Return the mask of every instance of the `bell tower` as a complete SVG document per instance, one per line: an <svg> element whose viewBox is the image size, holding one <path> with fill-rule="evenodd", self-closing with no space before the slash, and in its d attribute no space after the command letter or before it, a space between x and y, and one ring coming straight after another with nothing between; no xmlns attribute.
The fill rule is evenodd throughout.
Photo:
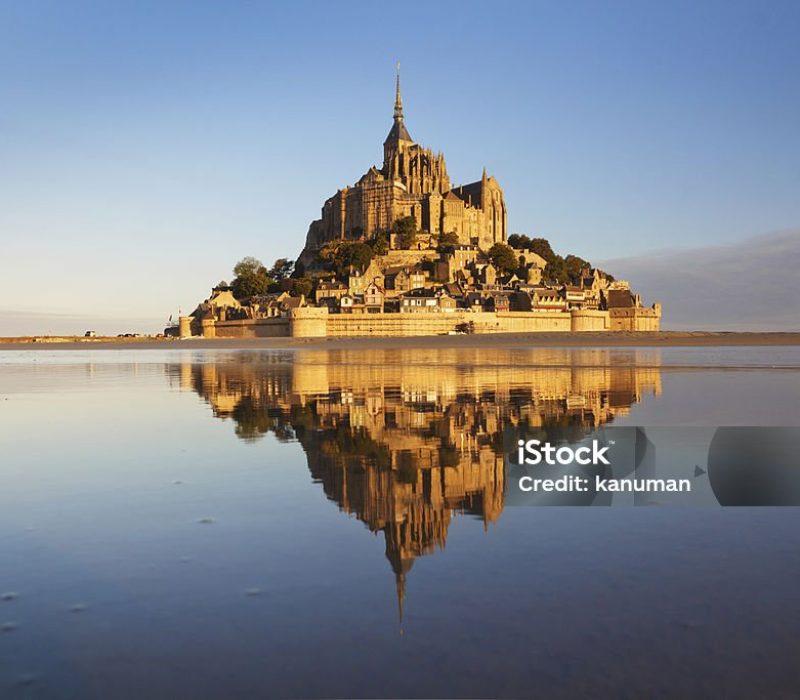
<svg viewBox="0 0 800 700"><path fill-rule="evenodd" d="M384 143L384 153L383 172L384 176L390 179L400 179L404 180L408 173L405 155L405 150L414 143L404 124L403 109L400 85L400 63L397 64L396 91L393 119L393 124Z"/></svg>

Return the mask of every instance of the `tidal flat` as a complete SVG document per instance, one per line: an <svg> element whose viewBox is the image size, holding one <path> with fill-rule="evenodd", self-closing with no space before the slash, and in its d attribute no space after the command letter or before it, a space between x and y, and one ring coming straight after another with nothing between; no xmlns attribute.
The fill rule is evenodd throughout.
<svg viewBox="0 0 800 700"><path fill-rule="evenodd" d="M800 692L798 625L800 621L800 509L793 507L514 507L506 502L508 445L523 427L567 444L602 426L646 426L654 432L686 426L697 430L699 444L671 444L666 457L700 489L697 461L716 426L800 426L800 346L702 343L687 347L528 347L524 338L501 347L480 337L463 347L447 336L433 343L328 341L289 347L175 341L138 347L10 348L0 355L0 698L304 698L661 696L790 697Z"/></svg>

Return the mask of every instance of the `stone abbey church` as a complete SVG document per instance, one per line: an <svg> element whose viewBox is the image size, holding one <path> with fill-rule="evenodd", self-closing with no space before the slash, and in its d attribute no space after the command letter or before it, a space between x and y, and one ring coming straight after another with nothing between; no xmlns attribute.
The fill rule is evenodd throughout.
<svg viewBox="0 0 800 700"><path fill-rule="evenodd" d="M390 234L394 223L399 219L410 216L416 220L418 230L427 234L456 233L461 244L471 244L485 250L507 238L507 212L502 190L496 180L484 171L481 179L466 185L452 186L447 170L444 156L414 142L404 122L399 73L397 79L393 124L383 145L384 155L382 168L371 167L355 185L340 190L323 204L321 219L311 222L301 260L305 265L313 262L313 252L328 242L340 240L369 240L379 233Z"/></svg>
<svg viewBox="0 0 800 700"><path fill-rule="evenodd" d="M661 306L644 307L625 280L616 280L582 261L569 278L546 271L548 260L529 247L491 249L495 244L507 242L507 210L500 184L484 171L479 181L457 186L452 185L443 156L415 143L405 125L398 75L392 128L385 139L382 168L372 167L355 185L343 188L323 204L321 218L311 223L304 247L295 267L296 277L280 281L281 289L238 299L229 286L216 287L192 315L178 319L180 336L231 337L417 336L442 334L559 331L655 331L660 327ZM354 251L366 262L343 264ZM339 245L361 241L374 245L357 246Z"/></svg>

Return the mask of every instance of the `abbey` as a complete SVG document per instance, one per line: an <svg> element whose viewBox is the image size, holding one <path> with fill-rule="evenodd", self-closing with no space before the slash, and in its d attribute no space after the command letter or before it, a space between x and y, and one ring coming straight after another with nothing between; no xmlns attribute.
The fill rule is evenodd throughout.
<svg viewBox="0 0 800 700"><path fill-rule="evenodd" d="M311 223L300 260L306 265L313 262L313 252L329 242L347 240L369 240L380 234L389 235L395 222L406 217L413 217L419 231L437 236L442 233L455 233L460 243L487 249L497 242L505 242L507 235L507 212L502 190L495 178L487 175L485 169L480 180L464 185L452 186L444 156L414 142L404 122L399 73L397 79L393 124L383 144L383 166L379 169L373 166L354 185L340 190L323 204L321 218Z"/></svg>
<svg viewBox="0 0 800 700"><path fill-rule="evenodd" d="M246 258L232 285L220 283L190 316L181 316L175 332L181 336L231 337L408 336L447 334L604 331L638 332L659 330L661 305L645 306L626 280L618 280L577 255L557 255L546 239L507 233L507 206L499 182L484 171L480 180L457 186L451 182L444 156L414 142L405 124L398 73L392 126L383 144L383 166L372 166L354 185L343 188L323 204L321 217L310 224L303 250L295 262L280 258L269 272L258 259Z"/></svg>

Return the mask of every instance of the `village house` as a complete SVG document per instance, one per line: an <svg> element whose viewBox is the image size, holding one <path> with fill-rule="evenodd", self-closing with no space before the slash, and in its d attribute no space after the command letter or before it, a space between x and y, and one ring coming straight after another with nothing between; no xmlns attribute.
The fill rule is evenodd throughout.
<svg viewBox="0 0 800 700"><path fill-rule="evenodd" d="M497 269L490 263L473 263L471 266L475 283L490 286L497 284Z"/></svg>
<svg viewBox="0 0 800 700"><path fill-rule="evenodd" d="M604 304L608 311L611 331L649 331L658 330L661 316L661 304L655 304L650 307L643 307L639 294L633 294L629 288L616 288L607 290L604 294Z"/></svg>
<svg viewBox="0 0 800 700"><path fill-rule="evenodd" d="M320 280L317 285L314 298L315 302L318 303L323 299L332 298L338 301L341 297L349 291L349 285L339 281L334 278L326 280Z"/></svg>
<svg viewBox="0 0 800 700"><path fill-rule="evenodd" d="M366 310L371 313L382 312L385 295L384 289L375 282L370 282L364 291L363 297Z"/></svg>
<svg viewBox="0 0 800 700"><path fill-rule="evenodd" d="M483 311L484 297L480 291L473 290L466 293L463 300L463 308L473 311Z"/></svg>
<svg viewBox="0 0 800 700"><path fill-rule="evenodd" d="M567 311L567 301L557 289L542 286L538 288L533 292L532 299L532 311Z"/></svg>
<svg viewBox="0 0 800 700"><path fill-rule="evenodd" d="M417 288L402 295L400 307L401 312L445 312L455 311L458 303L441 288L435 290L428 288Z"/></svg>
<svg viewBox="0 0 800 700"><path fill-rule="evenodd" d="M436 279L445 282L451 282L456 280L456 273L463 270L477 260L481 253L477 246L463 244L449 247L442 251L439 258L434 264L434 272Z"/></svg>
<svg viewBox="0 0 800 700"><path fill-rule="evenodd" d="M458 307L458 303L457 299L451 296L442 288L437 292L438 306L441 311L447 313L455 311Z"/></svg>
<svg viewBox="0 0 800 700"><path fill-rule="evenodd" d="M502 287L507 288L516 288L516 286L524 282L516 273L512 273L504 275L500 278L500 283Z"/></svg>
<svg viewBox="0 0 800 700"><path fill-rule="evenodd" d="M363 293L367 286L372 282L377 282L382 288L384 284L384 276L376 261L373 259L363 272L355 268L350 267L348 281L348 289L349 293L354 295Z"/></svg>
<svg viewBox="0 0 800 700"><path fill-rule="evenodd" d="M385 278L385 290L391 290L396 295L400 295L415 289L424 288L426 279L424 272L418 268L414 267L410 268L406 267L401 268L390 268L386 271Z"/></svg>
<svg viewBox="0 0 800 700"><path fill-rule="evenodd" d="M536 265L529 265L523 268L524 273L524 277L523 281L528 284L540 284L543 278L544 268Z"/></svg>
<svg viewBox="0 0 800 700"><path fill-rule="evenodd" d="M456 282L450 282L443 285L442 287L447 294L457 302L457 306L461 306L464 300L465 290L463 286Z"/></svg>
<svg viewBox="0 0 800 700"><path fill-rule="evenodd" d="M250 299L249 303L245 308L249 318L256 318L258 319L280 317L282 309L280 304L291 296L286 292L282 292L255 296Z"/></svg>
<svg viewBox="0 0 800 700"><path fill-rule="evenodd" d="M316 305L321 308L325 308L329 314L337 314L341 312L340 303L340 299L332 297L324 297L317 301Z"/></svg>
<svg viewBox="0 0 800 700"><path fill-rule="evenodd" d="M219 285L211 289L211 295L206 300L200 303L190 316L197 320L208 319L219 321L246 317L246 312L244 312L241 304L234 296L231 286Z"/></svg>
<svg viewBox="0 0 800 700"><path fill-rule="evenodd" d="M296 297L292 297L288 296L280 302L280 307L282 314L286 314L289 311L307 306L304 294Z"/></svg>
<svg viewBox="0 0 800 700"><path fill-rule="evenodd" d="M351 313L353 310L353 308L359 306L353 294L347 293L342 296L339 300L339 308L341 313Z"/></svg>
<svg viewBox="0 0 800 700"><path fill-rule="evenodd" d="M580 286L567 285L562 286L562 293L567 304L567 309L578 308L583 308L586 301L586 295L584 290Z"/></svg>
<svg viewBox="0 0 800 700"><path fill-rule="evenodd" d="M511 306L509 293L500 291L498 292L490 292L484 297L483 306L483 311L501 312L505 312L509 311Z"/></svg>

